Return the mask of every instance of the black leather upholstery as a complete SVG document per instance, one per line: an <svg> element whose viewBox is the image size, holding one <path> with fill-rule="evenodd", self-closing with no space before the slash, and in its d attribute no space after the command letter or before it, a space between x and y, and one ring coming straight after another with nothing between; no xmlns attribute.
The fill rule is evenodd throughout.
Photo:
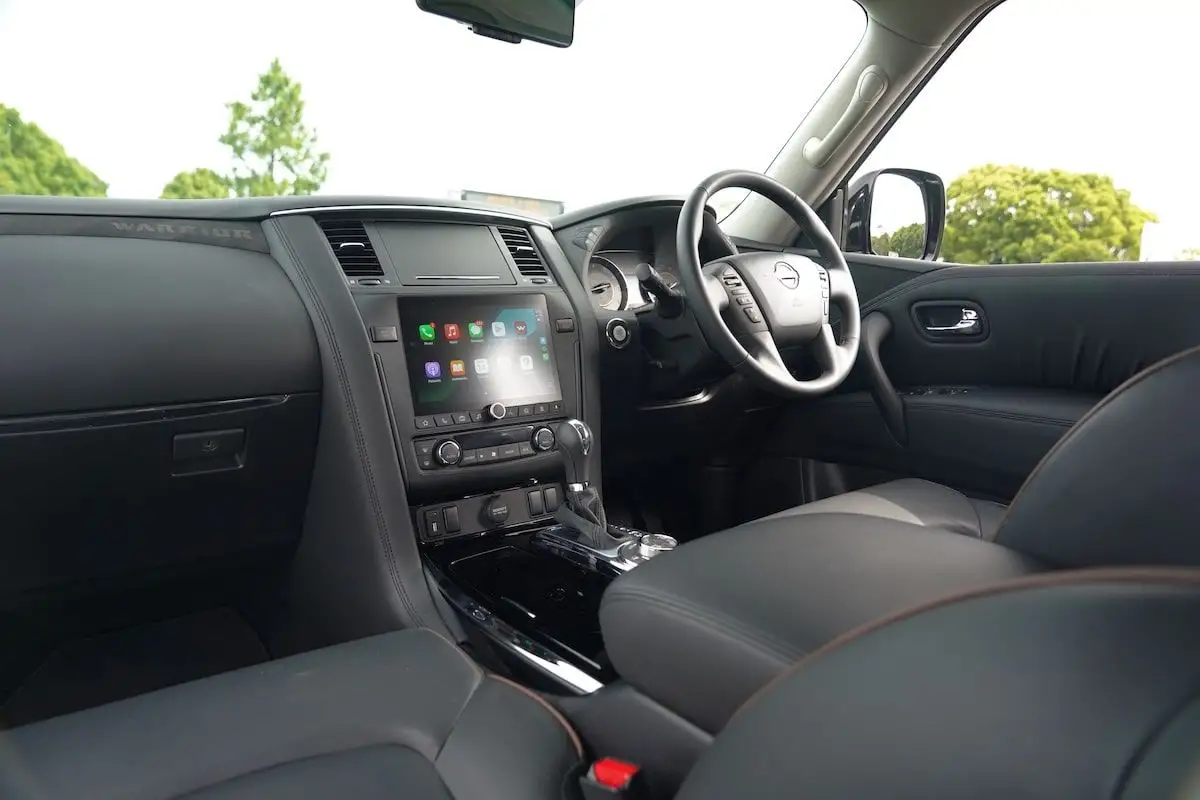
<svg viewBox="0 0 1200 800"><path fill-rule="evenodd" d="M1010 584L903 616L825 648L754 699L729 724L691 772L679 794L679 800L866 798L1061 799L1183 797L1200 786L1200 755L1195 734L1200 731L1200 576L1187 572L1126 571L1059 573Z"/></svg>
<svg viewBox="0 0 1200 800"><path fill-rule="evenodd" d="M849 514L817 514L797 519L784 514L699 539L641 566L614 582L604 595L600 615L607 652L618 673L629 683L709 732L718 732L736 707L789 664L846 631L909 605L1043 569L1036 560L993 544L946 531L878 517Z"/></svg>
<svg viewBox="0 0 1200 800"><path fill-rule="evenodd" d="M792 509L684 546L611 584L600 614L608 653L622 678L710 732L718 731L734 706L793 659L849 628L910 604L985 585L993 579L1038 570L1127 565L1200 566L1200 536L1192 535L1200 518L1200 494L1193 485L1200 474L1200 446L1183 432L1200 428L1200 347L1148 367L1102 401L1046 454L1010 507L972 499L946 487L920 480L900 480ZM720 686L703 693L693 691L692 675L704 686Z"/></svg>
<svg viewBox="0 0 1200 800"><path fill-rule="evenodd" d="M858 514L946 530L976 538L992 539L999 527L1006 508L998 503L970 498L946 486L919 479L902 479L808 503L773 515L766 519L787 518L811 514ZM797 530L804 530L804 520L795 520Z"/></svg>
<svg viewBox="0 0 1200 800"><path fill-rule="evenodd" d="M581 755L579 742L558 714L531 694L485 674L454 646L428 630L411 630L357 641L154 693L0 734L0 797L14 799L141 798L370 798L514 800L558 799Z"/></svg>

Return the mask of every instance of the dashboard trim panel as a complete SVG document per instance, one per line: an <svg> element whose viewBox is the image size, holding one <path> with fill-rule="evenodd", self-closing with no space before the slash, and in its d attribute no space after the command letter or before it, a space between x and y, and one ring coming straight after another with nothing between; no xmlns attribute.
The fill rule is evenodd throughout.
<svg viewBox="0 0 1200 800"><path fill-rule="evenodd" d="M509 212L469 209L450 206L425 206L406 204L389 205L385 204L355 205L300 207L274 210L269 213L270 217L332 213L383 212L392 212L441 215L445 214L478 220L505 220L545 227L550 227L547 220Z"/></svg>

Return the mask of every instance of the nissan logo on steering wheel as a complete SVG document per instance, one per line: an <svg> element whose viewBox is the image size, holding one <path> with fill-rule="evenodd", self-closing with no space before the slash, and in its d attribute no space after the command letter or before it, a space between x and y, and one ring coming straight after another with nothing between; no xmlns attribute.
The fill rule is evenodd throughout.
<svg viewBox="0 0 1200 800"><path fill-rule="evenodd" d="M786 288L790 290L798 288L799 283L799 275L796 269L787 262L779 261L774 266L773 276Z"/></svg>

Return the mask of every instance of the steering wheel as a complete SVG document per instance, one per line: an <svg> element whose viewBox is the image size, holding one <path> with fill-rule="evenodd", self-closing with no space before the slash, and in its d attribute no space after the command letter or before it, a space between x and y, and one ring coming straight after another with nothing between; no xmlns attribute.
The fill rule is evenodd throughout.
<svg viewBox="0 0 1200 800"><path fill-rule="evenodd" d="M860 337L860 309L854 282L838 244L812 208L788 188L762 174L745 171L723 171L710 176L691 193L680 214L677 232L679 278L697 323L710 345L738 372L769 392L790 397L812 397L831 391L844 381L855 363ZM699 247L707 202L712 195L725 188L744 188L770 199L788 213L812 242L829 267L824 267L804 255L777 252L749 252L726 256L701 265ZM784 363L779 348L809 344L823 370L819 378L797 380ZM830 302L839 306L843 342L838 342L829 321Z"/></svg>

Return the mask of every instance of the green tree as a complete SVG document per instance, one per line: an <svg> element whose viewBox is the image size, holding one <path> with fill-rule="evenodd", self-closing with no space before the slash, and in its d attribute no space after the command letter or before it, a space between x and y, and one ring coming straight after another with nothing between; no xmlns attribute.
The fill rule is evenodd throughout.
<svg viewBox="0 0 1200 800"><path fill-rule="evenodd" d="M872 237L872 250L879 255L889 255L894 253L899 257L918 259L923 256L926 232L924 222L915 222L901 227L890 233L878 234Z"/></svg>
<svg viewBox="0 0 1200 800"><path fill-rule="evenodd" d="M1200 261L1200 248L1192 247L1194 248L1187 248L1183 250L1177 255L1176 260L1196 261Z"/></svg>
<svg viewBox="0 0 1200 800"><path fill-rule="evenodd" d="M988 165L974 168L951 183L947 191L948 206L943 251L946 261L973 264L1045 263L1073 261L1137 261L1143 226L1157 217L1133 204L1128 191L1116 188L1110 177L1094 174L1080 174L1057 170L1039 171L1017 166Z"/></svg>
<svg viewBox="0 0 1200 800"><path fill-rule="evenodd" d="M301 86L285 73L279 61L275 59L266 72L261 75L249 103L235 102L227 105L231 116L228 128L219 141L231 149L234 160L230 183L236 196L307 195L319 190L326 177L329 154L317 150L317 136L303 122L305 104L301 95Z"/></svg>
<svg viewBox="0 0 1200 800"><path fill-rule="evenodd" d="M0 104L0 195L106 196L108 186L77 160L68 155L61 144L49 136L35 124L23 121L16 109Z"/></svg>
<svg viewBox="0 0 1200 800"><path fill-rule="evenodd" d="M193 199L228 198L232 194L228 179L208 168L200 168L195 170L180 172L163 188L162 199Z"/></svg>

